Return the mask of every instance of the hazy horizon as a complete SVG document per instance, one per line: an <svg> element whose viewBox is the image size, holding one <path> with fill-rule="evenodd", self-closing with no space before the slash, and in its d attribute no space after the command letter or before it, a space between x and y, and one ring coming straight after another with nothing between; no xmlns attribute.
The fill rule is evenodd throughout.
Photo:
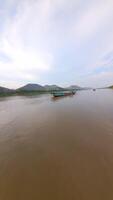
<svg viewBox="0 0 113 200"><path fill-rule="evenodd" d="M23 84L18 87L7 87L9 86L0 85L0 87L2 87L10 89L14 89L14 90L25 86L29 84L36 84L44 87L44 86L48 85L49 86L55 85L61 87L62 88L66 88L67 86L67 88L71 86L77 86L83 88L100 88L109 87L113 85L100 86L102 87L87 86L74 84L67 85L69 84L62 85L60 84L47 84L33 83L25 83L27 84Z"/></svg>
<svg viewBox="0 0 113 200"><path fill-rule="evenodd" d="M0 86L11 88L17 88L29 83L34 83L43 85L48 84L55 84L64 87L71 85L78 85L84 87L105 87L113 84L113 23L113 1L111 0L104 1L100 0L85 0L87 1L79 0L71 0L70 2L66 0L7 0L0 0Z"/></svg>

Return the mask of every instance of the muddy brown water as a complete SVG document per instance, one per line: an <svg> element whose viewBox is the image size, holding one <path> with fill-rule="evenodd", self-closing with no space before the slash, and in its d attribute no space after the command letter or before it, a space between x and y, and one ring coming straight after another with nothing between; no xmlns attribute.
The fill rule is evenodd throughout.
<svg viewBox="0 0 113 200"><path fill-rule="evenodd" d="M14 97L0 98L0 200L81 200L113 200L113 90L106 90L86 91L77 92L76 95L64 98L52 99L50 95L46 95L26 97Z"/></svg>

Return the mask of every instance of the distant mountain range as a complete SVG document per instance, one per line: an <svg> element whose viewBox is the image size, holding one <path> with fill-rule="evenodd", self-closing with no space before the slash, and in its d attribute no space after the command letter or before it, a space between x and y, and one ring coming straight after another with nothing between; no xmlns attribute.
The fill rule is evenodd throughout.
<svg viewBox="0 0 113 200"><path fill-rule="evenodd" d="M109 87L109 88L113 89L113 85Z"/></svg>
<svg viewBox="0 0 113 200"><path fill-rule="evenodd" d="M28 91L26 92L31 91L43 91L46 89L44 87L38 84L28 84L24 86L17 89L17 91Z"/></svg>
<svg viewBox="0 0 113 200"><path fill-rule="evenodd" d="M10 93L12 93L16 90L9 89L4 87L0 87L0 95L1 93L5 94Z"/></svg>
<svg viewBox="0 0 113 200"><path fill-rule="evenodd" d="M76 85L72 85L68 87L61 87L57 85L45 85L43 86L38 84L34 84L28 83L30 84L27 84L24 86L14 90L15 89L9 89L5 87L0 87L0 93L1 97L3 95L18 94L31 92L50 92L54 91L69 90L85 90L90 89L92 88L81 87ZM109 86L111 87L105 87L108 88L112 88L113 90L113 86Z"/></svg>
<svg viewBox="0 0 113 200"><path fill-rule="evenodd" d="M45 85L44 88L46 91L51 91L56 90L57 91L65 89L56 85Z"/></svg>
<svg viewBox="0 0 113 200"><path fill-rule="evenodd" d="M72 85L66 88L68 90L76 90L83 89L79 86L76 85Z"/></svg>
<svg viewBox="0 0 113 200"><path fill-rule="evenodd" d="M16 95L16 93L31 92L49 92L54 91L69 90L79 90L86 89L88 88L83 88L76 85L72 85L68 87L65 87L65 88L55 85L47 85L43 86L38 84L30 84L32 83L28 84L24 86L14 90L13 89L9 89L4 87L0 87L0 95L5 94L11 94L15 93Z"/></svg>
<svg viewBox="0 0 113 200"><path fill-rule="evenodd" d="M73 85L69 87L64 88L56 85L47 85L43 86L38 84L28 84L24 86L17 89L17 91L53 91L66 90L70 90L83 89L81 87L74 85Z"/></svg>

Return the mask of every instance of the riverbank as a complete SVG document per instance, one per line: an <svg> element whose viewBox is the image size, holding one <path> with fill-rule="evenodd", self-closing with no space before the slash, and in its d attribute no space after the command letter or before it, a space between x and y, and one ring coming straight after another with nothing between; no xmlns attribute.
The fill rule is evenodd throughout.
<svg viewBox="0 0 113 200"><path fill-rule="evenodd" d="M31 96L43 94L49 94L52 92L46 91L19 91L17 92L16 90L15 92L9 93L0 93L0 97L4 97L13 96Z"/></svg>

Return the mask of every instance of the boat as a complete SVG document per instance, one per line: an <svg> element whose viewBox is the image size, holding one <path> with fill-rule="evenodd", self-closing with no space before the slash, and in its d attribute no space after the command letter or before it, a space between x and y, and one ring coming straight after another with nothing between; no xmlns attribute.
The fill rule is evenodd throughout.
<svg viewBox="0 0 113 200"><path fill-rule="evenodd" d="M75 91L58 91L54 92L51 94L55 97L61 97L73 95L75 94Z"/></svg>
<svg viewBox="0 0 113 200"><path fill-rule="evenodd" d="M96 89L93 89L93 91L96 91Z"/></svg>

